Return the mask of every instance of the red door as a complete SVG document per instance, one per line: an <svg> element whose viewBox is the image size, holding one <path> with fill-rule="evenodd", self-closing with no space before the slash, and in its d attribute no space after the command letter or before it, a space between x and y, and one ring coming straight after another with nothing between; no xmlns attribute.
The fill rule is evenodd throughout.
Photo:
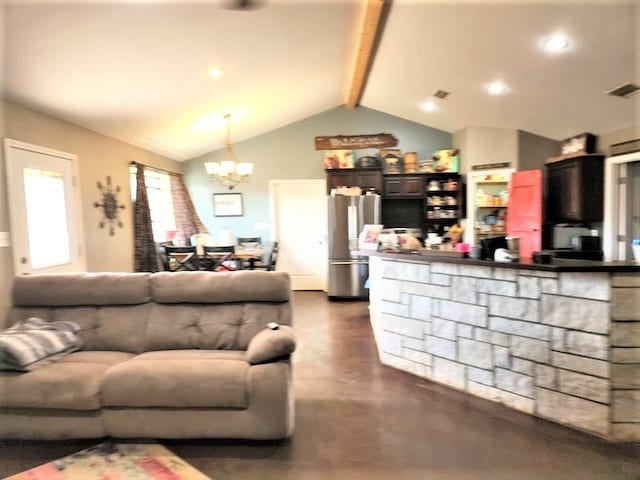
<svg viewBox="0 0 640 480"><path fill-rule="evenodd" d="M540 169L515 172L511 176L507 213L507 235L511 237L519 237L519 254L521 258L531 257L532 252L541 250L542 202L542 173Z"/></svg>

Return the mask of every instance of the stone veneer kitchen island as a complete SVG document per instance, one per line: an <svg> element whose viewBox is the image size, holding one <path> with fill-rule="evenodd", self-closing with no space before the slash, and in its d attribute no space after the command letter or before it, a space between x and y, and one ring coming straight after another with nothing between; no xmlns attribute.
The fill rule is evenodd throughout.
<svg viewBox="0 0 640 480"><path fill-rule="evenodd" d="M370 252L370 316L381 362L416 375L519 410L616 441L640 441L640 266L631 262L596 262L557 260L548 265L498 262L436 256Z"/></svg>

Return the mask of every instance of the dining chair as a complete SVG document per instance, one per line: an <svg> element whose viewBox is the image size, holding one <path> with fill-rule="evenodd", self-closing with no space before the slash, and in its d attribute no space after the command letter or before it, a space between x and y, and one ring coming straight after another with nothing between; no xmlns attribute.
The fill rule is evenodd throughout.
<svg viewBox="0 0 640 480"><path fill-rule="evenodd" d="M260 261L254 263L254 269L262 269L268 271L275 271L277 261L279 245L278 247L278 241L272 241L269 245L265 250L262 256Z"/></svg>
<svg viewBox="0 0 640 480"><path fill-rule="evenodd" d="M173 246L173 241L169 240L170 241L156 242L156 252L160 262L161 267L165 271L170 271L170 265L169 258L165 250L165 246Z"/></svg>
<svg viewBox="0 0 640 480"><path fill-rule="evenodd" d="M190 245L196 246L197 252L200 257L204 255L202 247L206 245L214 245L214 237L207 233L198 233L190 236Z"/></svg>
<svg viewBox="0 0 640 480"><path fill-rule="evenodd" d="M203 259L204 265L207 270L216 271L233 271L241 268L238 261L234 258L235 250L235 246L232 245L228 246L208 246L206 245L202 247L204 256Z"/></svg>
<svg viewBox="0 0 640 480"><path fill-rule="evenodd" d="M176 271L192 271L200 269L200 261L197 253L196 246L175 246L167 245L164 247L169 261L169 271L175 272Z"/></svg>
<svg viewBox="0 0 640 480"><path fill-rule="evenodd" d="M257 236L250 237L237 237L237 243L239 247L246 248L256 248L261 247L262 241L261 237ZM255 258L249 259L238 259L241 264L243 269L253 269L255 262Z"/></svg>
<svg viewBox="0 0 640 480"><path fill-rule="evenodd" d="M246 248L252 248L259 247L261 244L261 237L257 236L252 236L254 237L237 237L237 245Z"/></svg>

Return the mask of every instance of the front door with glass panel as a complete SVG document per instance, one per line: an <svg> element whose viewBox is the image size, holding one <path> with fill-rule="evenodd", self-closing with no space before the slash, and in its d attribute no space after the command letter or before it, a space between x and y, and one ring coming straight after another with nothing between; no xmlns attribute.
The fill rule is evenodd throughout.
<svg viewBox="0 0 640 480"><path fill-rule="evenodd" d="M73 155L15 141L5 138L5 157L10 210L12 247L15 274L85 271L86 267L83 238L80 217L80 201L78 189L74 180L77 158Z"/></svg>

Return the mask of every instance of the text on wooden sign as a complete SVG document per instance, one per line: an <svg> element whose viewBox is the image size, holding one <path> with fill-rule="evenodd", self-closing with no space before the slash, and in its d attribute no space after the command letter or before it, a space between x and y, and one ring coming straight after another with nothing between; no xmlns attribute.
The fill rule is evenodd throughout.
<svg viewBox="0 0 640 480"><path fill-rule="evenodd" d="M330 150L347 149L370 148L384 148L397 146L398 142L397 138L391 134L383 133L378 134L366 135L357 135L319 136L315 137L315 146L316 150Z"/></svg>

